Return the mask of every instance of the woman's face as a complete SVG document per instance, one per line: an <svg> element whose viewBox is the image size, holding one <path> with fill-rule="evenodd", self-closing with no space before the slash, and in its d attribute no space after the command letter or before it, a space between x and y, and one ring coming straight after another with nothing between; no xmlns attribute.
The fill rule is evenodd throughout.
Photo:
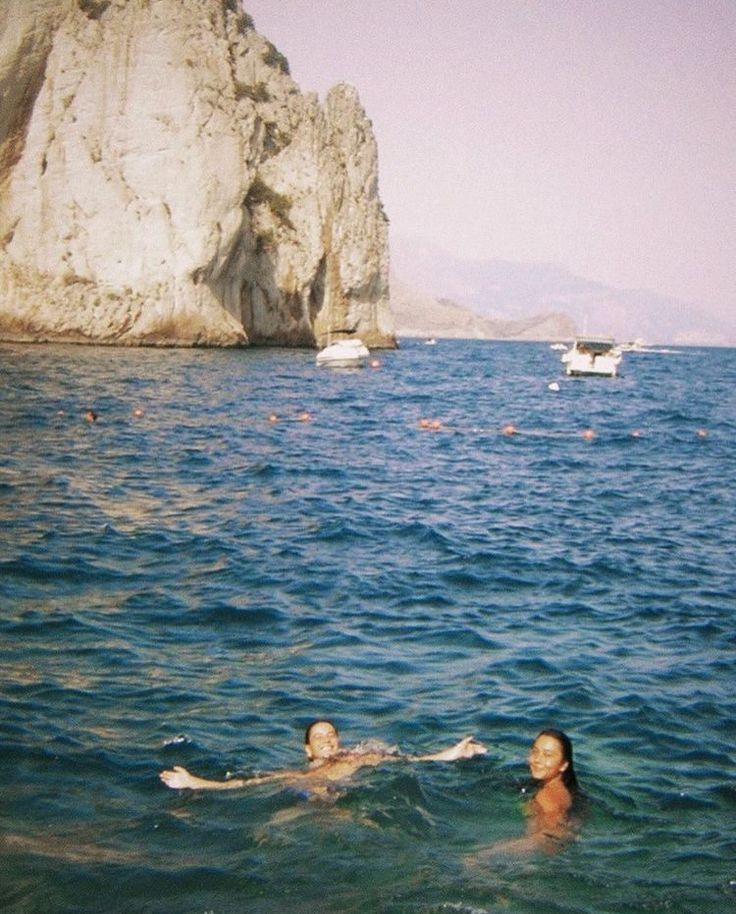
<svg viewBox="0 0 736 914"><path fill-rule="evenodd" d="M529 766L532 777L536 780L547 782L562 774L569 766L568 761L564 760L562 747L555 737L548 735L540 735L533 744L528 759Z"/></svg>
<svg viewBox="0 0 736 914"><path fill-rule="evenodd" d="M334 755L339 751L339 738L336 730L328 721L320 721L311 727L309 734L309 740L305 747L305 750L310 761L329 758Z"/></svg>

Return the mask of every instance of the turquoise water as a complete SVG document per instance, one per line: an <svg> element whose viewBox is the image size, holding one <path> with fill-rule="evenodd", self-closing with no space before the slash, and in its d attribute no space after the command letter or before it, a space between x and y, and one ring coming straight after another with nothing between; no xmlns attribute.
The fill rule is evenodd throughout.
<svg viewBox="0 0 736 914"><path fill-rule="evenodd" d="M418 914L477 912L722 912L736 908L734 544L736 540L736 350L627 354L618 379L565 379L557 354L544 345L443 341L380 354L381 368L352 372L318 370L309 351L137 351L66 347L0 347L0 753L1 903L9 912L367 912ZM488 756L454 764L406 763L363 772L330 801L313 802L274 785L218 794L171 792L158 781L159 769L180 763L210 778L303 764L302 729L313 716L334 718L347 744L373 738L414 753L440 748L471 732L489 746ZM555 857L472 861L482 846L521 834L526 752L538 729L552 725L570 733L589 810L578 841ZM439 431L418 430L421 417L442 420ZM509 421L522 433L509 438L498 431ZM100 416L94 425L82 419L89 406Z"/></svg>

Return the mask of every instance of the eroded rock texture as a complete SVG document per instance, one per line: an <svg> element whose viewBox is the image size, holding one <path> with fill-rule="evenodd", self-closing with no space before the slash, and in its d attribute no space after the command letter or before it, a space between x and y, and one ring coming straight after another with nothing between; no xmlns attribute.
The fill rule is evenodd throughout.
<svg viewBox="0 0 736 914"><path fill-rule="evenodd" d="M157 345L321 344L329 330L353 330L370 345L394 345L388 302L388 248L386 219L378 196L376 143L355 89L338 83L321 106L315 94L302 94L289 75L286 59L257 31L236 0L5 0L0 7L0 338Z"/></svg>

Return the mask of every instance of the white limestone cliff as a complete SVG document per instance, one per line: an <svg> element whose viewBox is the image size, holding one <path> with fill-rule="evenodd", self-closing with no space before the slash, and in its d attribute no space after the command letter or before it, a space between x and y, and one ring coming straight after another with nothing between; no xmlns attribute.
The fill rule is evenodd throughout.
<svg viewBox="0 0 736 914"><path fill-rule="evenodd" d="M289 75L285 58L259 34L237 0L4 0L0 10L0 339L69 341L131 345L320 345L331 330L353 330L371 346L395 344L388 302L388 245L386 220L378 194L376 143L355 89L341 83L333 88L321 106L315 94L302 94Z"/></svg>

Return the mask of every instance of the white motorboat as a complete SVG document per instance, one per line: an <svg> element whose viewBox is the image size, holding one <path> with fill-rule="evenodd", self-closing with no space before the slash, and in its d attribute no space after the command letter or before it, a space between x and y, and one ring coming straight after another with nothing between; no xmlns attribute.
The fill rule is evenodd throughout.
<svg viewBox="0 0 736 914"><path fill-rule="evenodd" d="M567 375L574 376L605 376L612 377L616 376L618 367L622 359L622 353L612 337L597 337L581 336L575 338L570 349L561 355L561 359Z"/></svg>
<svg viewBox="0 0 736 914"><path fill-rule="evenodd" d="M550 349L558 351L566 351L568 347L565 343L561 342L555 342L550 345Z"/></svg>
<svg viewBox="0 0 736 914"><path fill-rule="evenodd" d="M627 342L621 343L619 347L622 352L630 352L645 351L644 349L645 345L643 339L639 338Z"/></svg>
<svg viewBox="0 0 736 914"><path fill-rule="evenodd" d="M316 364L321 367L348 368L363 367L369 356L369 350L361 340L357 338L339 340L331 343L318 352L316 359Z"/></svg>

